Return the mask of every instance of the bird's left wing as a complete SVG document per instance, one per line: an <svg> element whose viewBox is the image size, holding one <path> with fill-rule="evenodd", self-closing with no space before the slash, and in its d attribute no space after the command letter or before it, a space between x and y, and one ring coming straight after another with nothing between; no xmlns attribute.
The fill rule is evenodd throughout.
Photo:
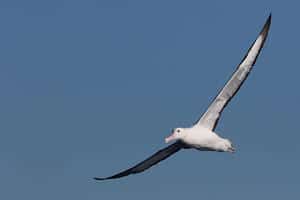
<svg viewBox="0 0 300 200"><path fill-rule="evenodd" d="M262 48L267 37L271 22L271 14L270 14L263 28L258 37L254 42L248 51L246 55L229 80L224 87L211 104L208 109L203 115L196 123L195 126L201 126L209 129L214 130L216 126L222 112L228 103L237 92L247 77L256 61L257 58Z"/></svg>
<svg viewBox="0 0 300 200"><path fill-rule="evenodd" d="M184 148L184 144L182 142L178 141L170 145L165 148L160 150L154 154L152 156L141 162L129 169L123 171L114 175L107 177L103 178L97 177L93 178L96 180L102 180L115 179L130 175L131 174L140 173L163 160L167 158L178 151L182 148Z"/></svg>

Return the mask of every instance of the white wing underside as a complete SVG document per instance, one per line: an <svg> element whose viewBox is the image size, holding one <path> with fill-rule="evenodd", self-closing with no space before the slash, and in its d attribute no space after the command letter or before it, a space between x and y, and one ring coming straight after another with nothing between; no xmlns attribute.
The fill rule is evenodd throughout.
<svg viewBox="0 0 300 200"><path fill-rule="evenodd" d="M213 101L207 110L202 116L195 124L197 127L198 125L209 129L214 130L216 126L221 114L223 110L231 99L236 93L240 87L246 79L256 61L258 55L263 46L264 43L267 36L271 21L271 15L270 15L258 37L248 51L245 57L235 71L230 79L221 91Z"/></svg>

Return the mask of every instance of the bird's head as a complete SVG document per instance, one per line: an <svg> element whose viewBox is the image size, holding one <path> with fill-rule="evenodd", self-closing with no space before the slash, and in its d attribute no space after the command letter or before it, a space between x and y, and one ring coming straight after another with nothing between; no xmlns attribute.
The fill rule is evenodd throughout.
<svg viewBox="0 0 300 200"><path fill-rule="evenodd" d="M183 139L186 134L186 133L185 129L181 128L175 128L177 129L173 129L171 135L165 138L165 142L167 143L171 142L170 141Z"/></svg>

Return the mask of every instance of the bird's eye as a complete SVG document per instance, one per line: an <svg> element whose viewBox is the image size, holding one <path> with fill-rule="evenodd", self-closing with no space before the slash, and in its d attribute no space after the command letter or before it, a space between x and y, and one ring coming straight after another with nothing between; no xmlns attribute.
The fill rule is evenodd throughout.
<svg viewBox="0 0 300 200"><path fill-rule="evenodd" d="M178 133L181 131L178 129L175 131Z"/></svg>

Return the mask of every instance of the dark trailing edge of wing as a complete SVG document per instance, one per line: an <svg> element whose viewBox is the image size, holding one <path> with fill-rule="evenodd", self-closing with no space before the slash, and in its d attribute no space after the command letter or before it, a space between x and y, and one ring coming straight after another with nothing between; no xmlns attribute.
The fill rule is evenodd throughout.
<svg viewBox="0 0 300 200"><path fill-rule="evenodd" d="M96 177L93 179L98 180L102 180L115 179L130 175L130 174L134 174L142 172L145 170L149 169L152 166L167 158L173 154L177 152L182 148L184 148L184 144L182 142L178 141L170 145L165 148L158 151L154 154L145 160L139 163L133 167L116 174L108 177L103 178L99 177Z"/></svg>

